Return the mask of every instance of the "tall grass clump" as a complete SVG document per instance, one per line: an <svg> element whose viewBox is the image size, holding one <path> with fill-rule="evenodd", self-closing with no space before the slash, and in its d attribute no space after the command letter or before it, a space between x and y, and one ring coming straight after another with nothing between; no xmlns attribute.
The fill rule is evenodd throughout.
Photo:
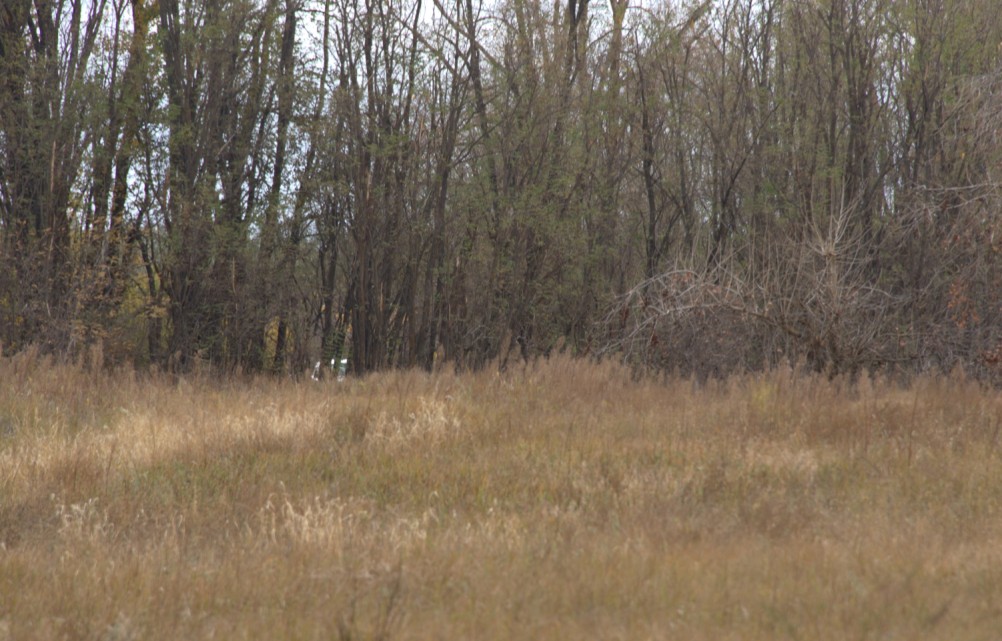
<svg viewBox="0 0 1002 641"><path fill-rule="evenodd" d="M145 639L742 638L992 638L1002 626L1002 398L964 377L929 377L904 386L878 378L836 382L787 369L711 383L637 378L616 364L587 362L560 356L517 367L466 374L394 371L336 383L262 378L222 381L205 376L175 379L126 371L108 372L92 364L56 365L36 354L24 354L0 362L0 639Z"/></svg>

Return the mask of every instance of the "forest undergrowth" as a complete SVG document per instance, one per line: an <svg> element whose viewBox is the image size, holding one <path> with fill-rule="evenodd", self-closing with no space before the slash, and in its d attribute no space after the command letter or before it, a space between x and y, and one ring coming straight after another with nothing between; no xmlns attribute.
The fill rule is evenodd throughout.
<svg viewBox="0 0 1002 641"><path fill-rule="evenodd" d="M1002 397L962 376L921 378L906 386L865 377L851 384L783 369L701 385L678 379L639 379L621 366L556 357L529 365L464 374L397 371L321 383L262 377L224 380L201 374L181 378L53 364L31 351L0 361L0 639L796 639L989 639L1002 630Z"/></svg>

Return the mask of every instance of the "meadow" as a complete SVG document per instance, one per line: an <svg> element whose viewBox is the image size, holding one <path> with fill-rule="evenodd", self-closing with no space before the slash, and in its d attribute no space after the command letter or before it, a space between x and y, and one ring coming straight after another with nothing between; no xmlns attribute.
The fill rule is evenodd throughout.
<svg viewBox="0 0 1002 641"><path fill-rule="evenodd" d="M998 639L1002 625L1002 396L960 376L923 378L907 386L865 378L853 384L783 370L700 385L680 379L638 379L622 367L557 357L525 366L471 373L391 372L322 383L266 378L222 379L203 374L180 379L128 371L106 372L96 364L54 365L32 353L0 360L0 639L299 639Z"/></svg>

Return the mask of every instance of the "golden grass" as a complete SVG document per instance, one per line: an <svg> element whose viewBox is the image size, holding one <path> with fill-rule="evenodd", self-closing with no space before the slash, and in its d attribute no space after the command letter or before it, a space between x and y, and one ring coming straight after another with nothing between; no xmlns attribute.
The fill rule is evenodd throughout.
<svg viewBox="0 0 1002 641"><path fill-rule="evenodd" d="M30 354L0 361L0 639L545 639L993 639L1002 631L1002 398L960 378L920 380L907 389L867 379L852 387L782 371L699 387L683 381L635 381L621 368L556 358L514 372L461 375L396 372L338 382L176 380L52 365Z"/></svg>

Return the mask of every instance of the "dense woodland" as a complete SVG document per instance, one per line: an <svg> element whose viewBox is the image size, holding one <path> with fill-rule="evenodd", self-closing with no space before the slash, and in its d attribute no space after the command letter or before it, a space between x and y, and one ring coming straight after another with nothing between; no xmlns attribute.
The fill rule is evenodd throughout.
<svg viewBox="0 0 1002 641"><path fill-rule="evenodd" d="M706 2L475 0L4 0L0 13L0 349L7 354L33 346L70 359L99 352L104 362L182 370L203 364L225 371L303 372L314 360L347 357L356 373L391 367L481 366L565 350L700 376L763 368L788 358L834 374L877 368L905 372L960 367L983 378L1002 378L1002 14L993 0L714 0Z"/></svg>

